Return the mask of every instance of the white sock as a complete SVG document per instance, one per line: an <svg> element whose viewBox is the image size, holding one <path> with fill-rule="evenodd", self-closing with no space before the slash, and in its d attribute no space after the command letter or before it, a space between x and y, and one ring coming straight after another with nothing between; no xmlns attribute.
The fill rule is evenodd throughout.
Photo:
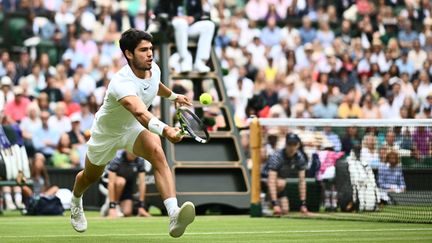
<svg viewBox="0 0 432 243"><path fill-rule="evenodd" d="M326 190L325 193L325 201L324 206L326 207L330 207L331 205L330 198L331 200L331 191Z"/></svg>
<svg viewBox="0 0 432 243"><path fill-rule="evenodd" d="M73 194L72 197L71 202L76 205L82 204L82 196L80 197L75 197Z"/></svg>
<svg viewBox="0 0 432 243"><path fill-rule="evenodd" d="M16 205L17 204L22 204L22 195L19 191L19 193L15 192L14 197Z"/></svg>
<svg viewBox="0 0 432 243"><path fill-rule="evenodd" d="M5 201L10 202L12 202L12 197L10 192L6 192L5 191L4 196Z"/></svg>
<svg viewBox="0 0 432 243"><path fill-rule="evenodd" d="M172 216L176 212L179 207L178 206L177 198L173 197L172 197L164 200L164 204L167 210L169 216Z"/></svg>
<svg viewBox="0 0 432 243"><path fill-rule="evenodd" d="M337 191L332 191L332 207L336 208L337 206Z"/></svg>

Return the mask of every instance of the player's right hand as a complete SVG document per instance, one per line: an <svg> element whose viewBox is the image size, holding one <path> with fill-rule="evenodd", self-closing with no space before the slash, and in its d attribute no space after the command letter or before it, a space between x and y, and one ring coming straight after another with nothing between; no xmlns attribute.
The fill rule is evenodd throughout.
<svg viewBox="0 0 432 243"><path fill-rule="evenodd" d="M163 136L167 138L170 142L175 143L180 142L183 138L183 136L178 136L180 129L178 127L174 127L166 126L163 131Z"/></svg>
<svg viewBox="0 0 432 243"><path fill-rule="evenodd" d="M191 106L193 105L191 101L188 97L184 95L178 94L178 97L174 101L176 105L176 107L181 106Z"/></svg>

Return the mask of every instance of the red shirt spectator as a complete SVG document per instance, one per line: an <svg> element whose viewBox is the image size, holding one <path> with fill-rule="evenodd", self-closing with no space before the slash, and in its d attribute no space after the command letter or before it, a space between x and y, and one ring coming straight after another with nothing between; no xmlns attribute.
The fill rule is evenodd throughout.
<svg viewBox="0 0 432 243"><path fill-rule="evenodd" d="M356 5L357 5L358 13L361 15L366 15L372 13L374 9L373 10L373 5L367 0L357 0Z"/></svg>
<svg viewBox="0 0 432 243"><path fill-rule="evenodd" d="M23 89L18 86L14 88L15 99L14 100L7 103L4 110L5 115L9 116L11 118L16 122L18 122L22 120L26 115L28 105L32 102L28 98L24 96L23 95Z"/></svg>
<svg viewBox="0 0 432 243"><path fill-rule="evenodd" d="M65 115L69 117L73 114L75 113L79 113L81 110L80 104L77 103L73 101L72 97L72 93L70 90L66 90L63 95L64 95L64 102L66 106L66 108Z"/></svg>

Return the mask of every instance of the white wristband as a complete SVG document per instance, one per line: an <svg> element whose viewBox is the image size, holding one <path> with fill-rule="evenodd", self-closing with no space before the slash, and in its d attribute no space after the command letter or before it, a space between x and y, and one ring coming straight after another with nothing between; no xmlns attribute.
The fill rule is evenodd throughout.
<svg viewBox="0 0 432 243"><path fill-rule="evenodd" d="M178 95L179 94L177 94L172 91L171 90L171 95L167 98L171 101L173 101L177 99Z"/></svg>
<svg viewBox="0 0 432 243"><path fill-rule="evenodd" d="M164 123L157 118L156 117L152 117L148 123L148 129L152 132L161 136L163 135L163 129L168 125Z"/></svg>

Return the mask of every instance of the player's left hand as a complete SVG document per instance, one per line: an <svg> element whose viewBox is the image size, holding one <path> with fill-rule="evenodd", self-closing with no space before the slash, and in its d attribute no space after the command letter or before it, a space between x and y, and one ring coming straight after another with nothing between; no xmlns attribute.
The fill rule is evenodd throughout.
<svg viewBox="0 0 432 243"><path fill-rule="evenodd" d="M143 217L150 217L153 216L149 213L143 208L139 208L138 211L138 216Z"/></svg>
<svg viewBox="0 0 432 243"><path fill-rule="evenodd" d="M176 105L176 107L179 106L192 106L192 102L191 101L188 97L184 95L178 94L177 98L174 101Z"/></svg>

